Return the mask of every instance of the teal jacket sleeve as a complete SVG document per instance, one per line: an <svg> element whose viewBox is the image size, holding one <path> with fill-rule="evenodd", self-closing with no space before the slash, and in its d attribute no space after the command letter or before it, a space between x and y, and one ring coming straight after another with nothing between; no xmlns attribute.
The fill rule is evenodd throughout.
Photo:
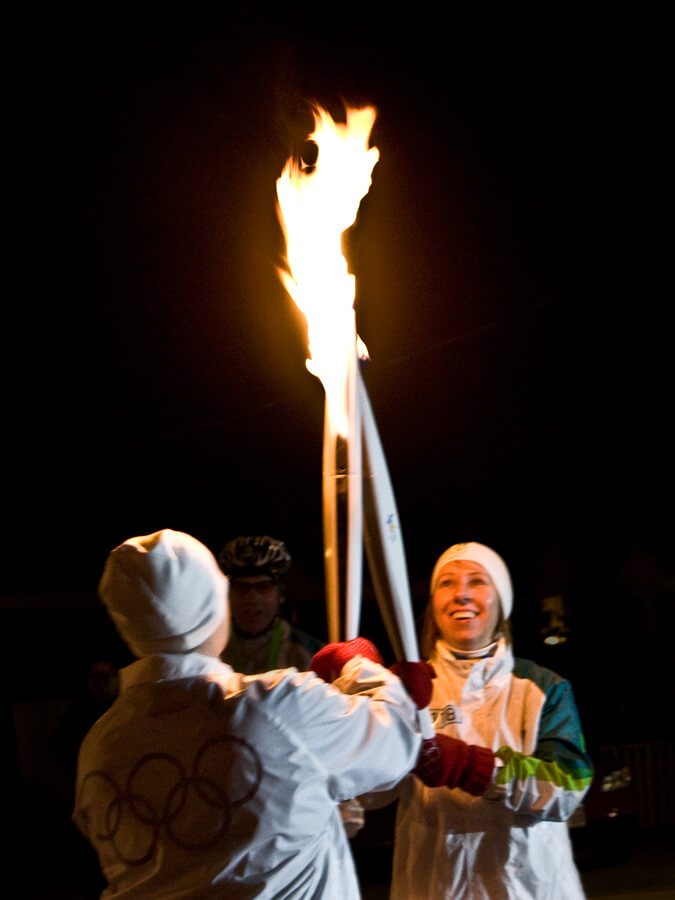
<svg viewBox="0 0 675 900"><path fill-rule="evenodd" d="M530 661L516 660L514 676L532 680L543 694L534 755L530 756L517 752L506 746L499 749L496 754L499 762L494 785L489 791L491 797L502 801L508 808L537 820L566 821L582 801L590 786L593 776L593 764L588 754L571 683L557 674Z"/></svg>

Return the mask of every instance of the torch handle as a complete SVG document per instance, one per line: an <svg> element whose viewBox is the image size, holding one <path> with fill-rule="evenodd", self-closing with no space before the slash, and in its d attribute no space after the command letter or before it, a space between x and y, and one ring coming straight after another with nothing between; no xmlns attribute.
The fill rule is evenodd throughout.
<svg viewBox="0 0 675 900"><path fill-rule="evenodd" d="M345 629L346 640L351 640L358 636L360 625L363 564L363 483L362 460L362 424L360 378L357 350L355 322L352 318L354 329L354 345L348 361L346 381L346 400L348 420L347 449L347 568L345 580L345 602L346 606Z"/></svg>
<svg viewBox="0 0 675 900"><path fill-rule="evenodd" d="M341 638L340 615L340 590L337 491L337 461L338 437L329 414L328 402L326 398L324 414L323 465L322 471L324 560L328 633L329 642L338 642Z"/></svg>
<svg viewBox="0 0 675 900"><path fill-rule="evenodd" d="M364 504L364 539L377 600L395 654L398 659L417 660L419 656L402 534L394 495L384 454L365 386L361 377L359 382L363 432Z"/></svg>
<svg viewBox="0 0 675 900"><path fill-rule="evenodd" d="M363 428L364 507L364 541L378 604L394 652L398 660L418 660L419 655L403 541L394 495L384 454L367 393L361 377L359 377L360 402ZM433 737L435 733L429 708L418 710L418 722L422 736L426 739Z"/></svg>
<svg viewBox="0 0 675 900"><path fill-rule="evenodd" d="M434 737L436 733L433 724L430 711L428 707L418 710L418 724L422 735L424 739L429 739Z"/></svg>

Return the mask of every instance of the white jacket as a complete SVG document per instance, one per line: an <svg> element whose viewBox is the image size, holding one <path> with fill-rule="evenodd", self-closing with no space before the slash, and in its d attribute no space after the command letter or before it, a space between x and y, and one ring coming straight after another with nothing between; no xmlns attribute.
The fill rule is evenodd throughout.
<svg viewBox="0 0 675 900"><path fill-rule="evenodd" d="M143 658L121 671L120 697L89 732L80 749L74 822L95 847L108 885L102 897L139 898L201 898L205 897L346 900L360 896L351 853L338 810L338 803L367 791L389 788L415 766L421 742L416 723L416 709L399 680L385 668L360 657L348 662L334 687L311 673L288 669L244 677L218 659L193 653L185 655L162 654Z"/></svg>
<svg viewBox="0 0 675 900"><path fill-rule="evenodd" d="M585 896L574 861L566 822L589 788L592 772L570 684L552 672L526 660L514 660L511 650L502 639L494 656L475 660L456 658L443 641L438 641L431 662L436 671L431 705L436 731L495 750L498 764L492 784L481 798L458 789L428 788L412 776L402 785L397 816L391 900L555 900L578 900Z"/></svg>

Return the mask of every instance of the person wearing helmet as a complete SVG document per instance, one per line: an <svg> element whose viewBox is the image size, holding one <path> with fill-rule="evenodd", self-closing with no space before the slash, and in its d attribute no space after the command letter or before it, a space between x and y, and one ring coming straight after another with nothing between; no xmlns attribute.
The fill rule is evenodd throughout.
<svg viewBox="0 0 675 900"><path fill-rule="evenodd" d="M435 670L430 707L437 734L474 743L494 752L495 770L482 792L471 795L459 786L452 789L429 787L415 778L406 778L398 790L391 900L420 900L430 898L547 898L551 900L582 900L584 892L574 861L566 822L584 798L594 776L570 683L550 670L513 655L510 628L513 594L510 572L500 555L482 543L471 542L451 545L434 564L421 638L421 651Z"/></svg>
<svg viewBox="0 0 675 900"><path fill-rule="evenodd" d="M230 639L222 656L223 660L242 673L251 674L292 666L305 670L314 654L321 648L322 642L293 625L280 614L285 597L285 578L293 562L284 541L265 535L257 536L243 535L235 538L226 543L219 555L219 565L229 581L232 628Z"/></svg>

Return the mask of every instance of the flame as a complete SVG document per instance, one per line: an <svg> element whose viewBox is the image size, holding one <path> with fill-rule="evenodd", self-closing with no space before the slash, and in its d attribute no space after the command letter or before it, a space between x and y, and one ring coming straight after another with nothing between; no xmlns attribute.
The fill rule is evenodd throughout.
<svg viewBox="0 0 675 900"><path fill-rule="evenodd" d="M314 131L307 137L317 145L318 155L314 167L289 157L277 182L277 211L286 242L286 268L278 268L278 273L285 288L307 320L309 353L307 367L323 384L326 394L326 406L330 411L336 431L345 437L348 429L346 386L349 361L354 355L367 356L366 347L356 333L354 312L355 276L350 272L342 248L342 235L355 223L361 201L368 192L372 181L372 171L379 159L379 149L367 146L376 116L374 107L346 108L346 123L336 123L323 108L316 106L314 110Z"/></svg>

